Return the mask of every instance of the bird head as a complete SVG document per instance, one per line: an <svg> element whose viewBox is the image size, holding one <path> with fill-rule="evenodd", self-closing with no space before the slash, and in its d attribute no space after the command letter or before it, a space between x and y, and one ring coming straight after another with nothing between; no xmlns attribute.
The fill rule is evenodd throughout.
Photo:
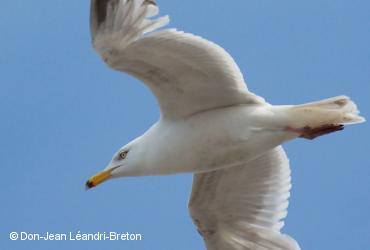
<svg viewBox="0 0 370 250"><path fill-rule="evenodd" d="M85 185L87 190L97 186L102 183L110 179L119 177L127 175L127 173L137 165L137 157L135 157L135 147L130 143L119 150L115 153L111 161L108 165L104 170L89 178Z"/></svg>

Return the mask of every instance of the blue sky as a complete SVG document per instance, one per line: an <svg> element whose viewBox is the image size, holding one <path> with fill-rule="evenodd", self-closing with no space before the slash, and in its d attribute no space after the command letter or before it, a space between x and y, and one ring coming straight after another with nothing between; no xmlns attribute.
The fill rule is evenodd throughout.
<svg viewBox="0 0 370 250"><path fill-rule="evenodd" d="M135 79L108 69L93 51L90 45L88 21L89 1L29 1L3 1L0 10L0 116L0 152L1 170L0 193L0 248L5 249L131 249L203 249L203 244L188 215L187 200L191 185L191 175L159 177L128 178L109 182L90 192L84 191L84 183L89 176L106 166L115 150L142 133L155 122L159 114L155 99L147 89ZM235 59L244 73L250 89L274 104L297 104L343 94L351 96L356 102L365 117L370 118L370 62L369 1L320 0L304 1L223 1L219 0L187 1L158 0L162 14L170 14L172 21L171 26L203 36L223 46ZM289 212L284 230L298 241L303 249L326 250L363 250L370 246L370 196L369 124L366 123L314 141L298 140L286 144L293 171L293 187ZM139 242L81 242L9 241L9 233L14 231L34 233L119 232L141 233L144 239Z"/></svg>

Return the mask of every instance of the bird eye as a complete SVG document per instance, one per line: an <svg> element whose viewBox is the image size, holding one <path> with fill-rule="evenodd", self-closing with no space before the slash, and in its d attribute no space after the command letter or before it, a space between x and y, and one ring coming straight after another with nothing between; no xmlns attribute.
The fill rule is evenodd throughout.
<svg viewBox="0 0 370 250"><path fill-rule="evenodd" d="M121 160L125 159L128 153L128 151L124 151L120 153L119 156Z"/></svg>

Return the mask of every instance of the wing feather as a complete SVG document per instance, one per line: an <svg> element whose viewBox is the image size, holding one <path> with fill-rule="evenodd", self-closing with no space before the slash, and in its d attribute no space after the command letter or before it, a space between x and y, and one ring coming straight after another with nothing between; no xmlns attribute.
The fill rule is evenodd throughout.
<svg viewBox="0 0 370 250"><path fill-rule="evenodd" d="M128 73L142 80L156 95L163 117L172 119L181 118L210 109L219 108L234 105L264 103L263 99L248 91L241 73L237 65L229 54L219 46L198 36L170 29L151 32L168 24L169 20L168 16L160 17L155 19L151 18L158 13L158 8L153 1L145 0L91 0L91 31L94 47L108 65L114 69Z"/></svg>
<svg viewBox="0 0 370 250"><path fill-rule="evenodd" d="M189 203L189 210L194 222L205 241L208 250L220 250L224 249L235 250L239 249L282 250L298 250L299 246L293 239L286 235L281 234L280 231L284 224L283 220L286 216L291 187L289 161L283 149L279 146L254 160L242 166L228 168L206 173L194 174L192 194Z"/></svg>

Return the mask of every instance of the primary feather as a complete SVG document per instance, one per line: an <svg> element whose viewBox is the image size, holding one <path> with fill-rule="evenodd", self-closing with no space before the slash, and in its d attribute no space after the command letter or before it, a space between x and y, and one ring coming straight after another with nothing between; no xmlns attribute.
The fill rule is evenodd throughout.
<svg viewBox="0 0 370 250"><path fill-rule="evenodd" d="M211 109L243 104L264 103L263 99L248 91L241 72L231 56L221 47L198 36L170 29L154 32L153 31L167 24L170 19L166 16L155 19L149 18L158 13L158 8L151 1L135 0L117 0L103 1L104 5L97 0L92 0L92 9L91 29L94 47L109 66L117 70L123 71L140 79L151 89L156 96L160 106L162 115L169 119L176 119L186 117L196 113Z"/></svg>
<svg viewBox="0 0 370 250"><path fill-rule="evenodd" d="M289 161L284 151L280 146L267 152L261 156L240 166L204 173L194 174L193 189L189 203L190 213L200 233L206 241L207 249L218 250L230 249L287 250L299 250L298 244L289 236L281 234L280 231L283 226L283 221L287 213L289 193L291 187Z"/></svg>

